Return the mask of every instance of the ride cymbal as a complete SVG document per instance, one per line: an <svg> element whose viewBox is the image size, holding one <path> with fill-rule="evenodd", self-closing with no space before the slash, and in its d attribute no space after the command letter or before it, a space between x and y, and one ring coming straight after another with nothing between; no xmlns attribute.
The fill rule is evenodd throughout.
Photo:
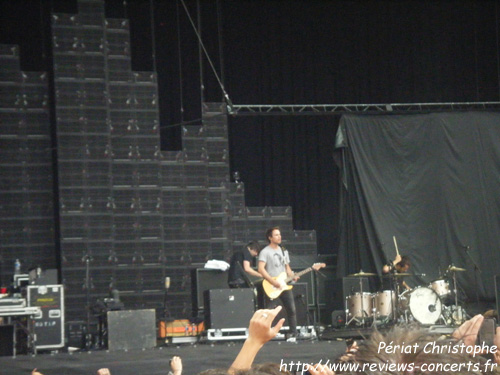
<svg viewBox="0 0 500 375"><path fill-rule="evenodd" d="M348 277L358 277L371 276L375 276L378 274L374 273L366 273L362 271L361 271L358 273L348 275Z"/></svg>
<svg viewBox="0 0 500 375"><path fill-rule="evenodd" d="M448 271L455 272L462 272L466 271L466 269L453 266L449 266L448 269Z"/></svg>

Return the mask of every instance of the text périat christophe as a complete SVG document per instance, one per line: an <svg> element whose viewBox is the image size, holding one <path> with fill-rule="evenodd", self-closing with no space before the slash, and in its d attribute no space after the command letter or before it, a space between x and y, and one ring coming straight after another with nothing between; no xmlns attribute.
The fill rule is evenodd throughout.
<svg viewBox="0 0 500 375"><path fill-rule="evenodd" d="M484 342L480 345L467 345L463 343L444 344L433 341L425 343L425 345L417 343L411 344L411 345L403 343L394 345L393 342L385 343L387 342L380 342L378 348L378 353L397 354L395 353L408 354L416 353L420 351L427 354L431 353L434 354L452 354L465 353L474 356L481 354L495 354L498 349L496 345L488 346Z"/></svg>

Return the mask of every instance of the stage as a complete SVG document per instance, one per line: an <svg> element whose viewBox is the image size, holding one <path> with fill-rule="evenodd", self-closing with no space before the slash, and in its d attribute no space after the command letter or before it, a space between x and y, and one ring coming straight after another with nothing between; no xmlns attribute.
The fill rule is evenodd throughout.
<svg viewBox="0 0 500 375"><path fill-rule="evenodd" d="M95 374L98 369L105 367L110 369L112 375L134 375L138 374L159 375L166 375L169 370L169 361L172 356L181 356L183 363L183 374L196 374L201 371L213 368L228 368L241 348L242 341L228 342L204 343L162 346L153 349L128 351L111 351L103 350L53 354L47 353L40 353L35 356L29 355L20 355L15 358L9 357L0 357L0 365L2 375L11 375L28 374L35 368L45 375L88 375ZM284 341L273 341L266 344L256 358L255 363L271 362L284 363L299 362L315 363L336 359L345 349L345 342L341 340L328 340L312 341L300 340L296 343L288 343Z"/></svg>

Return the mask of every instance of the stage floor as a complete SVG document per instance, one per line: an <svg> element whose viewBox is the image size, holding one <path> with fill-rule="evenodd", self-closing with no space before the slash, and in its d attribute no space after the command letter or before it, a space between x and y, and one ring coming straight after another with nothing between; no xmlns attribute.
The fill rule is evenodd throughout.
<svg viewBox="0 0 500 375"><path fill-rule="evenodd" d="M113 351L99 350L95 351L51 354L47 353L40 353L35 356L29 355L20 355L15 358L9 357L0 357L0 374L5 375L13 375L28 374L35 368L45 375L93 375L99 368L106 367L110 369L112 375L135 375L139 374L158 375L166 375L169 370L169 359L175 355L181 356L183 363L183 374L192 375L204 370L214 368L228 368L241 348L243 341L233 342L226 342L218 341L201 343L163 346L146 350L122 351ZM270 362L287 363L300 361L310 363L324 362L329 359L333 360L345 351L345 342L341 340L330 340L310 341L302 340L295 343L289 343L282 341L273 341L268 343L262 348L257 357L255 363Z"/></svg>

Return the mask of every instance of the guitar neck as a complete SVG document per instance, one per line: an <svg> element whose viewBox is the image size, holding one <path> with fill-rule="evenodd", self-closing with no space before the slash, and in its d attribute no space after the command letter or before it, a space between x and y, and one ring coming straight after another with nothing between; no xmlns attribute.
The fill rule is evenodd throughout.
<svg viewBox="0 0 500 375"><path fill-rule="evenodd" d="M311 267L309 267L297 273L295 273L293 277L287 277L285 281L287 283L288 283L293 280L293 278L302 276L303 275L312 271L314 269Z"/></svg>

